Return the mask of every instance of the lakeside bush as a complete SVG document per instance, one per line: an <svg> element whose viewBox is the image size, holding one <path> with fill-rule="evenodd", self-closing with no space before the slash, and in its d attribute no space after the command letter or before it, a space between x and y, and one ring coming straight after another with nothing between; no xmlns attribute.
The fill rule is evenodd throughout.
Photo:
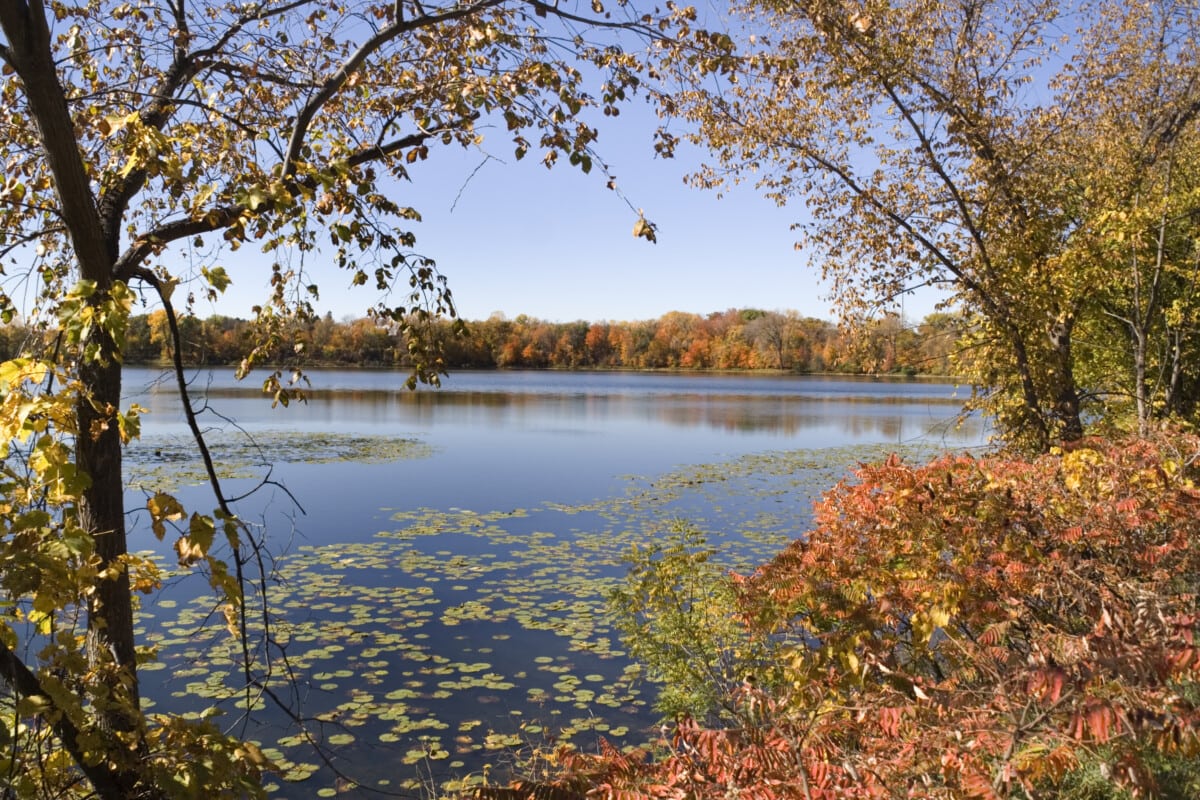
<svg viewBox="0 0 1200 800"><path fill-rule="evenodd" d="M753 574L723 578L671 568L688 559L676 548L660 570L661 553L635 564L629 591L648 598L686 595L705 614L739 619L746 643L730 648L731 636L678 648L679 615L642 614L625 619L634 650L653 648L648 660L667 681L719 676L709 687L668 685L665 694L679 715L654 751L558 754L566 771L541 786L575 798L587 790L611 797L740 798L926 797L961 798L1200 796L1200 703L1197 592L1200 583L1200 493L1195 486L1200 437L1163 434L1152 439L1088 442L1038 457L947 455L921 467L897 459L863 467L819 501L813 527ZM742 663L686 664L680 660L715 651ZM698 702L691 709L678 707L689 696Z"/></svg>

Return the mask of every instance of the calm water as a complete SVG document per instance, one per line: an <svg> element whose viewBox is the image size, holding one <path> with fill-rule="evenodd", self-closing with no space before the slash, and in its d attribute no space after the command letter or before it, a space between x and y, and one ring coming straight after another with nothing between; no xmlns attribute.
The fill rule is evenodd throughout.
<svg viewBox="0 0 1200 800"><path fill-rule="evenodd" d="M272 409L251 380L238 384L227 371L197 376L192 385L221 462L232 471L230 493L246 492L266 476L288 488L268 486L238 505L239 514L257 524L276 559L270 581L282 649L265 648L280 670L284 653L302 688L291 698L311 720L310 733L335 752L348 775L380 789L414 791L414 780L440 781L478 774L485 764L501 760L501 746L555 734L587 748L599 734L617 741L643 741L653 723L653 688L639 681L604 617L604 596L624 572L623 555L631 544L657 540L682 518L706 532L731 566L749 569L803 529L813 498L857 461L899 446L954 450L982 445L985 433L977 420L955 425L956 410L966 392L948 384L814 378L620 373L498 372L452 374L440 390L406 391L399 373L314 370L308 403ZM219 704L231 726L239 721L238 675L221 636L206 632L203 581L191 577L145 603L144 631L163 648L165 667L146 675L147 692L165 709L184 710ZM189 447L178 400L156 370L128 370L126 394L149 410L128 469L148 487L163 475L187 481ZM239 733L260 740L291 772L277 784L279 797L310 797L345 785L326 772L268 703ZM344 460L330 450L348 442L414 442L411 456ZM202 488L184 486L178 492L189 506L206 511L213 504ZM153 540L135 513L134 546L170 551ZM143 492L133 491L129 507L144 505ZM259 455L243 447L247 435L259 444Z"/></svg>
<svg viewBox="0 0 1200 800"><path fill-rule="evenodd" d="M441 389L404 390L402 374L365 371L314 371L308 374L313 386L308 404L272 409L257 388L262 379L237 382L229 370L197 377L192 386L217 411L251 433L278 431L362 434L418 439L434 448L431 458L370 469L371 480L336 480L340 499L372 506L447 505L484 509L547 500L578 502L606 495L623 475L652 475L677 465L719 460L761 451L877 443L900 445L921 442L955 448L979 444L983 435L977 421L956 429L955 412L966 392L950 384L798 377L697 376L635 373L463 372L446 378ZM186 434L172 382L160 383L158 371L129 370L125 392L150 410L143 423L146 435ZM295 464L278 470L302 495L317 500L330 490L329 469L309 470ZM338 541L343 536L320 520L303 526L309 536ZM201 418L211 428L230 431L232 425L210 414ZM312 516L321 517L321 503L304 504Z"/></svg>

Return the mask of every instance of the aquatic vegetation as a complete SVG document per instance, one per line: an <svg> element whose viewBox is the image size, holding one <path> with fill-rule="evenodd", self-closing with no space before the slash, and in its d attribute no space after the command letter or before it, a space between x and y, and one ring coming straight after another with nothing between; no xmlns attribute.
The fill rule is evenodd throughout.
<svg viewBox="0 0 1200 800"><path fill-rule="evenodd" d="M722 569L765 562L808 523L813 501L854 463L882 457L878 446L831 450L781 452L683 468L655 477L628 477L624 493L575 506L551 502L505 511L425 508L391 513L392 525L369 540L335 545L303 545L277 559L272 576L273 636L283 652L306 719L303 733L269 708L260 694L250 694L264 752L281 768L277 790L286 797L311 796L336 787L337 778L315 762L312 743L332 748L344 773L368 785L415 792L434 781L456 787L505 760L511 748L564 742L591 750L601 737L622 747L646 742L659 718L653 706L658 691L625 651L608 611L608 597L624 578L631 549L667 540L681 517L707 533ZM231 719L248 707L234 642L207 623L215 601L183 584L143 607L140 620L148 640L166 654L165 668L146 673L147 692L161 707L198 716L222 714ZM333 438L312 456L332 460L349 451L373 457L383 449ZM272 452L300 446L294 441Z"/></svg>
<svg viewBox="0 0 1200 800"><path fill-rule="evenodd" d="M325 464L347 461L362 463L378 463L427 457L432 450L429 446L414 439L341 433L276 430L249 432L229 430L208 432L207 439L220 479L257 478L265 469L278 464L292 463ZM145 435L131 443L125 452L126 486L131 489L171 492L183 486L207 483L208 477L193 441L188 435Z"/></svg>

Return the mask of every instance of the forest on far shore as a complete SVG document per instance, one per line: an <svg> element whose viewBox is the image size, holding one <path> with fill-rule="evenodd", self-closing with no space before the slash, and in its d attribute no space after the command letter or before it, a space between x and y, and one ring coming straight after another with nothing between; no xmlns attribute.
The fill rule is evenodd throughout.
<svg viewBox="0 0 1200 800"><path fill-rule="evenodd" d="M550 322L522 315L510 320L498 314L481 321L432 321L434 340L440 344L446 369L640 369L779 370L809 373L948 375L955 373L951 362L962 318L936 312L915 325L892 313L856 326L853 332L832 322L787 312L734 309L704 315L674 311L652 320L624 322ZM410 368L408 342L398 326L367 318L338 321L328 314L301 322L291 322L268 333L251 321L225 316L184 316L179 319L184 363L193 366L237 365L253 347L261 347L257 360L266 363ZM172 358L165 313L160 311L130 317L126 335L125 363L154 363ZM0 357L13 357L32 333L16 323L0 329Z"/></svg>

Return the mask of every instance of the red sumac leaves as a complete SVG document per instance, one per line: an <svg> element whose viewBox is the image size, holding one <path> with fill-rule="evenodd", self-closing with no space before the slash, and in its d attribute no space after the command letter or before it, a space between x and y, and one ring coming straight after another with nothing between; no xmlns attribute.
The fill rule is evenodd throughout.
<svg viewBox="0 0 1200 800"><path fill-rule="evenodd" d="M1114 443L1091 438L1085 445L1032 460L948 455L921 467L894 459L860 468L854 477L831 489L817 506L814 527L754 573L734 580L742 615L754 635L795 643L771 680L756 688L765 698L740 725L711 731L682 721L665 756L622 773L625 789L654 786L652 797L939 797L945 798L1055 796L1073 771L1090 767L1137 795L1151 790L1163 763L1196 779L1200 723L1194 687L1200 674L1196 605L1200 576L1200 508L1193 489L1200 438L1178 435Z"/></svg>

